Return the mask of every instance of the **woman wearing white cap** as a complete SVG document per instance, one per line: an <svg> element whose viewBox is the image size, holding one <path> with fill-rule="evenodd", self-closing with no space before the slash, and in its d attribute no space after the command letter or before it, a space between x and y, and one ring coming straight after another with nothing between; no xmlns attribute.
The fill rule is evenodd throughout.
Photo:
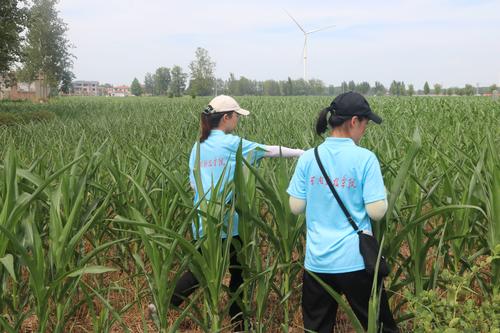
<svg viewBox="0 0 500 333"><path fill-rule="evenodd" d="M210 190L211 186L219 181L220 177L224 176L224 184L233 180L236 163L236 154L241 141L243 157L253 163L264 157L299 157L304 151L300 149L292 149L280 146L268 146L243 139L231 133L236 129L240 116L247 116L250 112L241 108L237 102L230 96L221 95L212 99L201 115L201 135L199 141L195 143L192 149L189 161L190 175L190 183L195 192L195 203L200 199L194 176L195 163L198 143L200 147L199 166L203 193ZM173 304L178 306L188 296L194 291L198 283L194 275L188 271L180 279L176 286L172 300ZM230 272L231 278L229 289L232 293L236 291L243 281L235 249L231 246ZM236 331L242 330L241 316L241 310L235 301L230 308L230 314ZM233 217L232 236L238 240L238 215L236 212ZM198 230L193 222L193 233L195 238L203 237L203 228L200 222ZM210 199L210 192L204 195L206 200ZM225 232L221 237L226 238Z"/></svg>

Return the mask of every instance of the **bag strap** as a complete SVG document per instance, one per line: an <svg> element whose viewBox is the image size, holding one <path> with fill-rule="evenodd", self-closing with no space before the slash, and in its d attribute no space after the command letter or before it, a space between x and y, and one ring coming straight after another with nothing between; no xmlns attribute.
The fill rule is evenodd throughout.
<svg viewBox="0 0 500 333"><path fill-rule="evenodd" d="M316 160L323 175L331 191L338 203L340 207L344 213L347 218L348 222L350 223L353 228L358 234L363 232L358 228L358 227L352 218L352 217L342 201L339 196L326 172L322 163L320 159L318 151L318 147L315 147L314 152Z"/></svg>

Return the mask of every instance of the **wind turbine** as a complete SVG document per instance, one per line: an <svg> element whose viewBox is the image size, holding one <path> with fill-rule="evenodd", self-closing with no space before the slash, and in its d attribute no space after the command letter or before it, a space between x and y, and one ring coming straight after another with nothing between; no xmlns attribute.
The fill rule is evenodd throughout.
<svg viewBox="0 0 500 333"><path fill-rule="evenodd" d="M303 73L304 81L308 82L307 81L307 39L308 35L324 30L334 27L336 26L334 25L333 25L309 31L306 31L289 12L285 10L285 11L288 15L295 23L302 32L303 32L304 36L303 60Z"/></svg>

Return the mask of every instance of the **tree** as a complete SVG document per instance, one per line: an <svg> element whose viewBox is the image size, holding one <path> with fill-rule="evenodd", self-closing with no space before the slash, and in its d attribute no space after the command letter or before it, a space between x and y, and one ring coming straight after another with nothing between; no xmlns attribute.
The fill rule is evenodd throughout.
<svg viewBox="0 0 500 333"><path fill-rule="evenodd" d="M173 96L178 97L182 96L183 95L186 88L187 74L185 74L180 66L176 65L172 68L171 73L170 92Z"/></svg>
<svg viewBox="0 0 500 333"><path fill-rule="evenodd" d="M356 85L356 91L360 93L360 94L367 95L370 90L370 84L367 82L362 82Z"/></svg>
<svg viewBox="0 0 500 333"><path fill-rule="evenodd" d="M263 95L268 96L280 96L281 94L280 84L276 81L272 80L267 80L263 82Z"/></svg>
<svg viewBox="0 0 500 333"><path fill-rule="evenodd" d="M61 84L60 91L65 94L69 94L72 90L73 89L72 82L75 77L73 73L70 71L65 71L63 74L61 81Z"/></svg>
<svg viewBox="0 0 500 333"><path fill-rule="evenodd" d="M215 68L215 64L210 57L207 50L200 47L198 47L195 53L195 59L191 62L189 66L191 79L189 88L192 94L204 96L212 95L215 82L214 72Z"/></svg>
<svg viewBox="0 0 500 333"><path fill-rule="evenodd" d="M153 77L154 87L154 89L153 94L157 96L162 95L166 95L168 91L169 85L171 80L170 69L165 67L161 67L156 70L156 71Z"/></svg>
<svg viewBox="0 0 500 333"><path fill-rule="evenodd" d="M442 91L442 86L440 84L436 83L435 85L434 83L434 92L436 95L440 95Z"/></svg>
<svg viewBox="0 0 500 333"><path fill-rule="evenodd" d="M401 81L401 82L393 80L392 82L389 90L391 95L402 96L406 95L407 92L406 91L405 83Z"/></svg>
<svg viewBox="0 0 500 333"><path fill-rule="evenodd" d="M134 78L134 79L131 85L131 93L136 96L138 96L142 95L143 91L143 90L137 78Z"/></svg>
<svg viewBox="0 0 500 333"><path fill-rule="evenodd" d="M236 96L237 96L241 95L239 85L239 80L236 79L234 74L232 73L230 73L227 85L229 95Z"/></svg>
<svg viewBox="0 0 500 333"><path fill-rule="evenodd" d="M307 95L308 93L308 87L307 82L303 79L299 79L297 80L293 80L293 85L294 95L300 96Z"/></svg>
<svg viewBox="0 0 500 333"><path fill-rule="evenodd" d="M491 92L491 93L495 91L498 91L498 88L496 84L494 84L489 87L489 92Z"/></svg>
<svg viewBox="0 0 500 333"><path fill-rule="evenodd" d="M427 95L430 93L430 88L428 82L426 81L424 85L423 91L424 89L424 94Z"/></svg>
<svg viewBox="0 0 500 333"><path fill-rule="evenodd" d="M318 79L312 79L310 80L309 81L309 94L312 95L320 96L325 94L325 87L324 82Z"/></svg>
<svg viewBox="0 0 500 333"><path fill-rule="evenodd" d="M154 79L152 74L151 73L147 73L145 74L144 83L144 93L149 95L153 95L154 93Z"/></svg>
<svg viewBox="0 0 500 333"><path fill-rule="evenodd" d="M476 92L475 88L471 85L470 84L466 84L463 90L463 94L469 96L473 96L475 93Z"/></svg>
<svg viewBox="0 0 500 333"><path fill-rule="evenodd" d="M254 82L243 76L241 76L239 80L239 87L241 95L254 95L256 91Z"/></svg>
<svg viewBox="0 0 500 333"><path fill-rule="evenodd" d="M341 85L342 94L343 93L344 93L349 91L349 88L347 82L343 81Z"/></svg>
<svg viewBox="0 0 500 333"><path fill-rule="evenodd" d="M215 82L215 95L226 94L227 96L227 82L220 78L217 78Z"/></svg>
<svg viewBox="0 0 500 333"><path fill-rule="evenodd" d="M356 85L354 81L352 79L350 82L349 80L348 86L348 90L350 91L354 91L356 89Z"/></svg>
<svg viewBox="0 0 500 333"><path fill-rule="evenodd" d="M374 94L378 96L385 95L386 91L387 91L384 85L381 83L377 81L375 83L374 89L373 87Z"/></svg>
<svg viewBox="0 0 500 333"><path fill-rule="evenodd" d="M255 93L258 96L262 96L263 94L263 82L261 81L257 81L255 80L253 81Z"/></svg>
<svg viewBox="0 0 500 333"><path fill-rule="evenodd" d="M29 82L34 81L39 75L43 75L46 82L52 89L58 88L64 79L72 75L71 70L74 56L69 52L72 46L66 36L67 26L59 16L56 8L57 0L33 0L33 4L29 11L28 30L26 37L26 44L23 49L23 58L22 56L23 67L20 73L20 78Z"/></svg>
<svg viewBox="0 0 500 333"><path fill-rule="evenodd" d="M19 61L22 55L21 48L21 44L23 40L22 32L24 31L27 23L27 8L20 8L19 4L25 0L13 0L5 1L1 0L0 5L0 76L10 71L15 62Z"/></svg>
<svg viewBox="0 0 500 333"><path fill-rule="evenodd" d="M391 95L398 95L399 91L398 89L398 85L396 81L394 80L393 80L390 86L389 91Z"/></svg>
<svg viewBox="0 0 500 333"><path fill-rule="evenodd" d="M291 96L295 95L295 89L294 84L290 77L288 77L286 82L285 85L284 91L286 96Z"/></svg>
<svg viewBox="0 0 500 333"><path fill-rule="evenodd" d="M415 93L415 92L413 84L409 84L407 92L409 96L413 96Z"/></svg>
<svg viewBox="0 0 500 333"><path fill-rule="evenodd" d="M401 96L405 96L406 94L406 89L405 84L402 80L402 82L398 82L398 95Z"/></svg>

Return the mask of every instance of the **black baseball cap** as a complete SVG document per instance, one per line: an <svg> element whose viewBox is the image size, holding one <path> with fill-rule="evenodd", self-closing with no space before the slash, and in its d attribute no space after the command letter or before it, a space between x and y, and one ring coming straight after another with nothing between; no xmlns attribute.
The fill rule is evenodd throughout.
<svg viewBox="0 0 500 333"><path fill-rule="evenodd" d="M351 91L339 95L334 99L330 105L329 109L333 115L353 117L351 116L361 116L366 117L379 125L382 121L382 118L373 112L370 107L367 101L361 94Z"/></svg>

